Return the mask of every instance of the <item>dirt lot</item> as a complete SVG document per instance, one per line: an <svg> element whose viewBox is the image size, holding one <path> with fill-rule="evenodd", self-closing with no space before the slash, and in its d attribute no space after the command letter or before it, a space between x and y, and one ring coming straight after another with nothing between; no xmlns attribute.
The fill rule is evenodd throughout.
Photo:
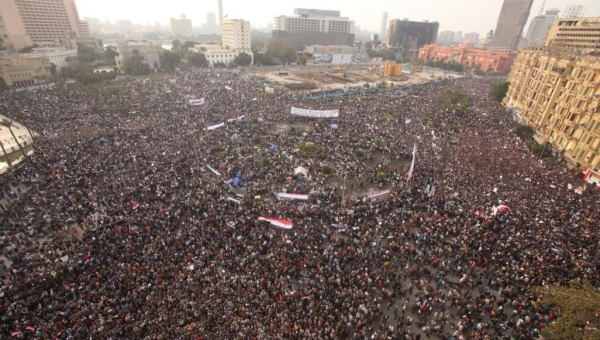
<svg viewBox="0 0 600 340"><path fill-rule="evenodd" d="M380 82L384 82L396 84L419 83L431 80L432 73L434 77L445 76L441 71L424 71L420 73L404 73L399 77L387 77L374 75L369 69L374 65L366 65L360 68L350 68L345 71L345 78L342 70L338 69L333 65L329 67L325 66L310 65L297 69L250 69L249 73L257 76L264 77L266 82L276 85L283 85L296 84L297 89L302 90L326 89L341 88L348 86L362 86L366 83L373 86Z"/></svg>

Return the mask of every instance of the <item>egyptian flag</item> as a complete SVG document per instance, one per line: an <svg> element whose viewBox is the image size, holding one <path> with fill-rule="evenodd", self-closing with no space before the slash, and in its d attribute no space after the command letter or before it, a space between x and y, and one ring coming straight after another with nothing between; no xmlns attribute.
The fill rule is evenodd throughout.
<svg viewBox="0 0 600 340"><path fill-rule="evenodd" d="M284 229L291 229L293 225L294 224L290 221L286 220L282 220L271 217L263 217L261 216L257 218L260 220L269 222L272 226Z"/></svg>

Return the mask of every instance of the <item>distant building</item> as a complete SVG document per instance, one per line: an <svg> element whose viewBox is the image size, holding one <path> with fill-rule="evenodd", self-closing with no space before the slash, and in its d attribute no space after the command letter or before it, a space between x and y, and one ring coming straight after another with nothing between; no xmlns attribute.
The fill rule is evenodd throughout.
<svg viewBox="0 0 600 340"><path fill-rule="evenodd" d="M475 47L479 46L480 41L479 36L479 34L475 32L471 32L469 33L465 33L464 38L465 41L470 41Z"/></svg>
<svg viewBox="0 0 600 340"><path fill-rule="evenodd" d="M496 27L489 46L490 49L501 50L517 50L524 27L527 22L533 2L535 0L504 0L498 19Z"/></svg>
<svg viewBox="0 0 600 340"><path fill-rule="evenodd" d="M428 44L433 44L436 42L439 26L439 22L419 21L421 22L411 21L407 19L394 19L390 21L387 38L387 47L396 48L402 57L408 57L419 49Z"/></svg>
<svg viewBox="0 0 600 340"><path fill-rule="evenodd" d="M32 53L22 54L19 55L23 58L35 58L46 57L53 64L57 66L57 71L61 71L63 67L67 65L67 58L77 58L77 49L72 49L70 50L63 47L41 47L39 48L33 48Z"/></svg>
<svg viewBox="0 0 600 340"><path fill-rule="evenodd" d="M575 48L586 50L600 49L600 17L593 17L589 18L559 18L557 22L550 27L544 44L545 46Z"/></svg>
<svg viewBox="0 0 600 340"><path fill-rule="evenodd" d="M382 16L382 20L381 27L379 34L379 38L381 41L385 41L386 36L387 32L388 18L388 13L386 12L384 12Z"/></svg>
<svg viewBox="0 0 600 340"><path fill-rule="evenodd" d="M456 34L452 31L446 30L447 31L443 31L439 32L437 39L437 44L442 45L452 45L454 42L454 34Z"/></svg>
<svg viewBox="0 0 600 340"><path fill-rule="evenodd" d="M86 17L85 16L84 21L87 22L89 29L91 33L100 33L101 31L102 25L99 19L96 18Z"/></svg>
<svg viewBox="0 0 600 340"><path fill-rule="evenodd" d="M218 31L218 27L216 21L216 17L215 13L214 13L208 12L210 13L206 13L206 23L207 31L213 33L214 33Z"/></svg>
<svg viewBox="0 0 600 340"><path fill-rule="evenodd" d="M193 36L192 24L190 19L187 19L183 13L179 19L173 18L170 19L171 31L174 36L180 36L189 37Z"/></svg>
<svg viewBox="0 0 600 340"><path fill-rule="evenodd" d="M524 41L527 43L521 45L521 47L534 46L543 46L545 41L546 36L550 28L559 17L559 9L548 9L544 15L540 15L533 18L526 33Z"/></svg>
<svg viewBox="0 0 600 340"><path fill-rule="evenodd" d="M25 41L27 35L32 42L41 45L51 45L55 44L57 40L80 37L89 36L89 30L86 23L79 20L76 5L74 0L31 0L27 1L13 0L2 0L0 3L0 15L3 19L6 30L9 36L14 36L16 40Z"/></svg>
<svg viewBox="0 0 600 340"><path fill-rule="evenodd" d="M194 45L190 50L194 52L200 52L204 54L210 66L213 66L217 63L222 63L228 65L235 60L235 59L239 54L244 53L248 54L252 57L252 53L238 49L238 50L224 48L223 46L219 45L204 44Z"/></svg>
<svg viewBox="0 0 600 340"><path fill-rule="evenodd" d="M241 53L245 53L253 57L253 54L251 48L251 38L250 34L251 28L250 22L240 19L227 19L222 22L221 27L222 48L227 49L227 51L219 54L233 55L234 58ZM226 62L227 65L230 61Z"/></svg>
<svg viewBox="0 0 600 340"><path fill-rule="evenodd" d="M575 51L557 47L534 47L524 49L519 52L509 76L510 86L503 103L511 109L517 119L535 129L538 143L551 143L548 147L565 159L570 166L584 168L585 179L600 184L600 58L592 52Z"/></svg>
<svg viewBox="0 0 600 340"><path fill-rule="evenodd" d="M466 40L459 46L426 45L419 50L419 58L426 61L430 60L434 61L455 62L469 67L481 69L481 71L499 73L508 73L516 56L516 52L506 51L497 51L481 49L477 49L471 41Z"/></svg>
<svg viewBox="0 0 600 340"><path fill-rule="evenodd" d="M218 0L218 9L219 21L219 25L221 25L224 19L223 15L223 11L222 0Z"/></svg>
<svg viewBox="0 0 600 340"><path fill-rule="evenodd" d="M14 55L9 55L7 56L0 57L0 84L12 87L26 87L38 84L43 82L43 77L51 77L51 64L48 58L42 56L29 58L24 58Z"/></svg>
<svg viewBox="0 0 600 340"><path fill-rule="evenodd" d="M117 20L115 25L118 32L123 33L132 33L133 31L133 24L131 21L127 20Z"/></svg>
<svg viewBox="0 0 600 340"><path fill-rule="evenodd" d="M454 36L454 42L455 44L459 44L463 42L464 41L463 36L463 35L462 31L457 31Z"/></svg>
<svg viewBox="0 0 600 340"><path fill-rule="evenodd" d="M29 36L25 35L23 36L11 35L8 31L1 16L0 17L0 52L5 51L11 53L16 53L20 50L24 48L33 44Z"/></svg>
<svg viewBox="0 0 600 340"><path fill-rule="evenodd" d="M160 44L150 42L126 41L117 44L117 52L119 55L115 57L116 64L119 71L123 71L125 66L125 61L133 56L136 52L143 57L143 63L147 63L152 70L160 70L160 58L163 52Z"/></svg>
<svg viewBox="0 0 600 340"><path fill-rule="evenodd" d="M273 38L282 38L288 40L297 50L301 50L303 46L310 45L343 45L354 46L354 22L345 17L340 17L340 12L336 11L309 9L297 9L293 12L297 15L293 17L279 16L274 18L274 23Z"/></svg>

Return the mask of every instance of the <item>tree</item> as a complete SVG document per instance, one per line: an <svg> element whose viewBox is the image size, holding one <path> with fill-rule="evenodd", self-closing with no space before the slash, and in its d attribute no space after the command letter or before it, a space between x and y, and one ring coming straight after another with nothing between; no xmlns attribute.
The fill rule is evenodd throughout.
<svg viewBox="0 0 600 340"><path fill-rule="evenodd" d="M301 56L299 57L298 58L297 62L299 65L306 66L307 62L307 58L305 56Z"/></svg>
<svg viewBox="0 0 600 340"><path fill-rule="evenodd" d="M506 81L502 82L499 82L493 85L493 96L496 101L501 102L503 102L502 101L506 95L510 85L510 82Z"/></svg>
<svg viewBox="0 0 600 340"><path fill-rule="evenodd" d="M161 68L168 72L173 72L177 66L180 62L181 58L180 55L174 52L166 50L164 50L162 55L161 58Z"/></svg>
<svg viewBox="0 0 600 340"><path fill-rule="evenodd" d="M217 62L212 65L216 68L225 68L227 65L225 63L221 62Z"/></svg>
<svg viewBox="0 0 600 340"><path fill-rule="evenodd" d="M112 72L99 73L81 72L75 76L75 80L80 83L86 85L94 83L98 83L115 79L116 78L116 74Z"/></svg>
<svg viewBox="0 0 600 340"><path fill-rule="evenodd" d="M115 58L119 55L114 49L112 46L108 46L105 48L105 52L106 64L109 65L114 65L117 63L116 62Z"/></svg>
<svg viewBox="0 0 600 340"><path fill-rule="evenodd" d="M257 38L253 39L252 38L251 45L253 50L260 50L264 49L266 45L264 41L259 39L255 39Z"/></svg>
<svg viewBox="0 0 600 340"><path fill-rule="evenodd" d="M279 59L283 64L295 61L297 58L294 46L286 39L278 38L273 38L268 41L267 46L267 53L270 57Z"/></svg>
<svg viewBox="0 0 600 340"><path fill-rule="evenodd" d="M252 61L252 57L249 55L243 52L234 58L233 63L240 66L249 66Z"/></svg>
<svg viewBox="0 0 600 340"><path fill-rule="evenodd" d="M202 53L198 53L190 51L187 51L184 57L188 61L195 66L200 67L204 67L208 66L208 62L205 55Z"/></svg>
<svg viewBox="0 0 600 340"><path fill-rule="evenodd" d="M180 41L176 39L177 40L172 41L172 45L171 50L172 52L179 53L181 45L181 43Z"/></svg>
<svg viewBox="0 0 600 340"><path fill-rule="evenodd" d="M144 57L140 55L138 50L134 49L132 52L132 56L125 59L124 64L123 70L124 68L125 73L129 74L140 75L146 75L152 72L150 67L147 63L143 63Z"/></svg>
<svg viewBox="0 0 600 340"><path fill-rule="evenodd" d="M596 289L588 282L584 280L574 280L565 286L548 286L538 287L534 290L538 296L538 301L544 306L550 307L555 306L550 314L557 317L556 321L550 323L541 333L549 340L556 339L596 339L600 338L600 319L598 316L600 309L600 292Z"/></svg>

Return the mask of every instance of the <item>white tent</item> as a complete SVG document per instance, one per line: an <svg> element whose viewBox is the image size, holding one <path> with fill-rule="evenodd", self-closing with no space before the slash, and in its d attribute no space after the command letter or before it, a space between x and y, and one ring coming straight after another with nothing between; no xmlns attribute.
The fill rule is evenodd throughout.
<svg viewBox="0 0 600 340"><path fill-rule="evenodd" d="M297 174L302 173L306 178L308 175L308 170L306 168L302 167L298 167L294 169L294 175L299 175Z"/></svg>

